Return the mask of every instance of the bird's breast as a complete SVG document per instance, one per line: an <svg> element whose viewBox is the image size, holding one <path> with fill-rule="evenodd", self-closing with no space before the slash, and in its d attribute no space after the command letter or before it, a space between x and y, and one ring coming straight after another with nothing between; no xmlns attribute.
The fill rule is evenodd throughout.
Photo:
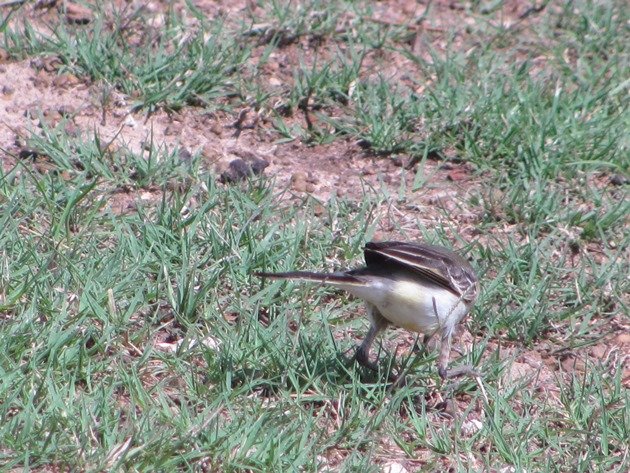
<svg viewBox="0 0 630 473"><path fill-rule="evenodd" d="M451 330L468 313L468 308L462 300L451 292L437 285L422 285L414 281L403 279L401 280L383 280L367 288L362 288L361 294L354 291L356 295L375 305L383 316L396 326L402 327L408 330L425 334L431 334L442 327Z"/></svg>

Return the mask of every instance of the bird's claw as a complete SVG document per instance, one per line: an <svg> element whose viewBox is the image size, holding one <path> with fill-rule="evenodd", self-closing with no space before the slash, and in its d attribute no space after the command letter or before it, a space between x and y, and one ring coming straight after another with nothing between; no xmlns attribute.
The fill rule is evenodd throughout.
<svg viewBox="0 0 630 473"><path fill-rule="evenodd" d="M462 376L468 376L474 378L481 377L481 373L473 369L472 365L465 365L460 367L449 369L444 368L446 367L438 367L438 374L443 380L456 378Z"/></svg>

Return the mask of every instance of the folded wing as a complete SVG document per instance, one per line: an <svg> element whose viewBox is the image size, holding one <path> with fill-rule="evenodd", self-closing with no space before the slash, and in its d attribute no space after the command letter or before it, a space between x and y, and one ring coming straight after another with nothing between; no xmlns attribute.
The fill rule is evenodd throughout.
<svg viewBox="0 0 630 473"><path fill-rule="evenodd" d="M364 251L365 258L368 268L375 266L381 267L391 265L394 270L396 268L415 272L425 277L432 282L449 290L466 301L473 302L477 295L477 277L471 265L464 259L455 253L443 247L419 243L391 242L370 242L366 244Z"/></svg>

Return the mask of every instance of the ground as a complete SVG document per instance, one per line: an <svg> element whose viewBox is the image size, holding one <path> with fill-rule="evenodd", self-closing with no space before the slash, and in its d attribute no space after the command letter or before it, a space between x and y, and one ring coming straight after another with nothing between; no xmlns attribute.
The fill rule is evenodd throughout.
<svg viewBox="0 0 630 473"><path fill-rule="evenodd" d="M615 2L581 2L574 7L556 2L420 2L404 0L342 4L255 2L176 2L112 2L99 7L71 2L4 2L0 57L0 159L6 186L0 204L20 201L12 187L25 180L25 197L48 182L68 189L68 200L16 211L14 234L27 239L51 234L51 247L68 248L66 259L81 268L95 237L99 250L112 255L122 234L151 235L155 242L122 262L161 289L148 290L157 300L138 302L123 274L110 273L108 282L99 279L96 260L81 285L60 277L48 289L63 292L67 301L42 319L51 320L58 309L79 317L94 302L86 296L91 283L106 313L128 313L128 325L107 342L95 334L84 345L97 351L93 364L112 356L121 367L138 365L138 380L149 401L118 385L114 393L122 426L151 411L142 403L165 402L153 389L165 392L171 410L201 419L182 428L202 454L185 460L199 470L288 468L260 438L268 428L306 443L284 447L296 468L330 471L370 466L390 472L439 469L504 471L585 469L608 456L604 469L621 472L627 465L627 401L630 378L628 298L627 127L627 52L624 47L623 8ZM485 370L485 378L445 388L423 363L425 379L406 394L391 394L380 380L339 369L342 351L360 341L366 326L347 320L364 311L357 303L320 290L272 290L245 275L248 270L285 269L292 261L303 269L326 270L360 264L359 246L366 239L426 239L466 251L482 280L482 296L458 334L459 348ZM148 468L179 464L174 459L186 446L176 446L152 465L150 457L163 440L143 434L144 445L121 431L110 444L78 429L95 454L73 464L40 447L35 465L38 469ZM164 217L173 218L173 235L193 221L200 235L189 264L177 243L144 268L139 262L167 240L150 229ZM7 330L36 297L27 289L11 300L21 277L1 279L0 313ZM383 339L382 358L418 365L414 335L398 329ZM255 309L260 316L254 341L208 330L219 316L226 329L239 326ZM246 344L264 347L273 367L257 375ZM23 444L0 447L13 469L26 465ZM305 417L311 433L278 418L262 421L267 411ZM226 396L228 403L211 409L186 397L193 388L201 398ZM2 263L19 275L14 240L8 237ZM26 407L3 412L24 433ZM97 371L78 391L117 372L118 366ZM326 322L301 312L316 305L332 318ZM312 372L285 367L293 358L312 364ZM203 435L205 422L217 422L217 437ZM316 339L321 355L297 348ZM95 308L98 332L110 325ZM85 249L65 234L86 235ZM197 278L200 270L209 272L214 285ZM191 314L202 314L203 324L191 323ZM573 35L583 19L587 33ZM154 271L166 259L178 264ZM229 249L217 251L209 242L219 242ZM220 37L208 56L201 51ZM90 332L82 318L75 329ZM557 466L536 459L547 454ZM165 212L166 200L179 211ZM347 393L366 396L364 404ZM221 376L232 372L232 385Z"/></svg>

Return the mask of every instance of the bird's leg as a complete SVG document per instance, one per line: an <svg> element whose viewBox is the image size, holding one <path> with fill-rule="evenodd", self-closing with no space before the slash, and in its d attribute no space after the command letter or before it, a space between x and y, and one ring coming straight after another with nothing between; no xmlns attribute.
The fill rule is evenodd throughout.
<svg viewBox="0 0 630 473"><path fill-rule="evenodd" d="M366 337L358 348L355 356L356 360L359 364L372 370L377 372L378 368L377 365L369 360L369 354L371 346L373 343L376 336L380 330L378 326L372 323Z"/></svg>
<svg viewBox="0 0 630 473"><path fill-rule="evenodd" d="M382 316L376 307L370 304L366 304L366 306L371 325L366 337L357 350L355 357L358 363L374 371L378 371L378 367L376 363L371 362L369 359L369 355L371 347L377 335L389 325L389 321Z"/></svg>
<svg viewBox="0 0 630 473"><path fill-rule="evenodd" d="M422 338L420 342L418 344L418 340L415 341L412 350L414 353L418 353L421 351L427 352L428 350L428 345L432 339L432 335L426 334L422 334Z"/></svg>
<svg viewBox="0 0 630 473"><path fill-rule="evenodd" d="M430 341L431 341L431 335L427 335L425 332L423 335L422 333L422 340L419 344L417 337L415 342L413 342L413 348L410 350L415 353L419 353L422 351L426 351Z"/></svg>
<svg viewBox="0 0 630 473"><path fill-rule="evenodd" d="M481 375L476 371L475 371L472 365L466 365L448 370L448 366L451 344L451 333L446 333L442 335L440 351L438 362L438 370L439 376L443 379L449 379L463 376L478 377Z"/></svg>
<svg viewBox="0 0 630 473"><path fill-rule="evenodd" d="M448 371L447 371L449 359L450 351L451 338L450 334L444 334L441 341L440 352L438 360L438 371L439 375L442 379L446 379L448 376Z"/></svg>

